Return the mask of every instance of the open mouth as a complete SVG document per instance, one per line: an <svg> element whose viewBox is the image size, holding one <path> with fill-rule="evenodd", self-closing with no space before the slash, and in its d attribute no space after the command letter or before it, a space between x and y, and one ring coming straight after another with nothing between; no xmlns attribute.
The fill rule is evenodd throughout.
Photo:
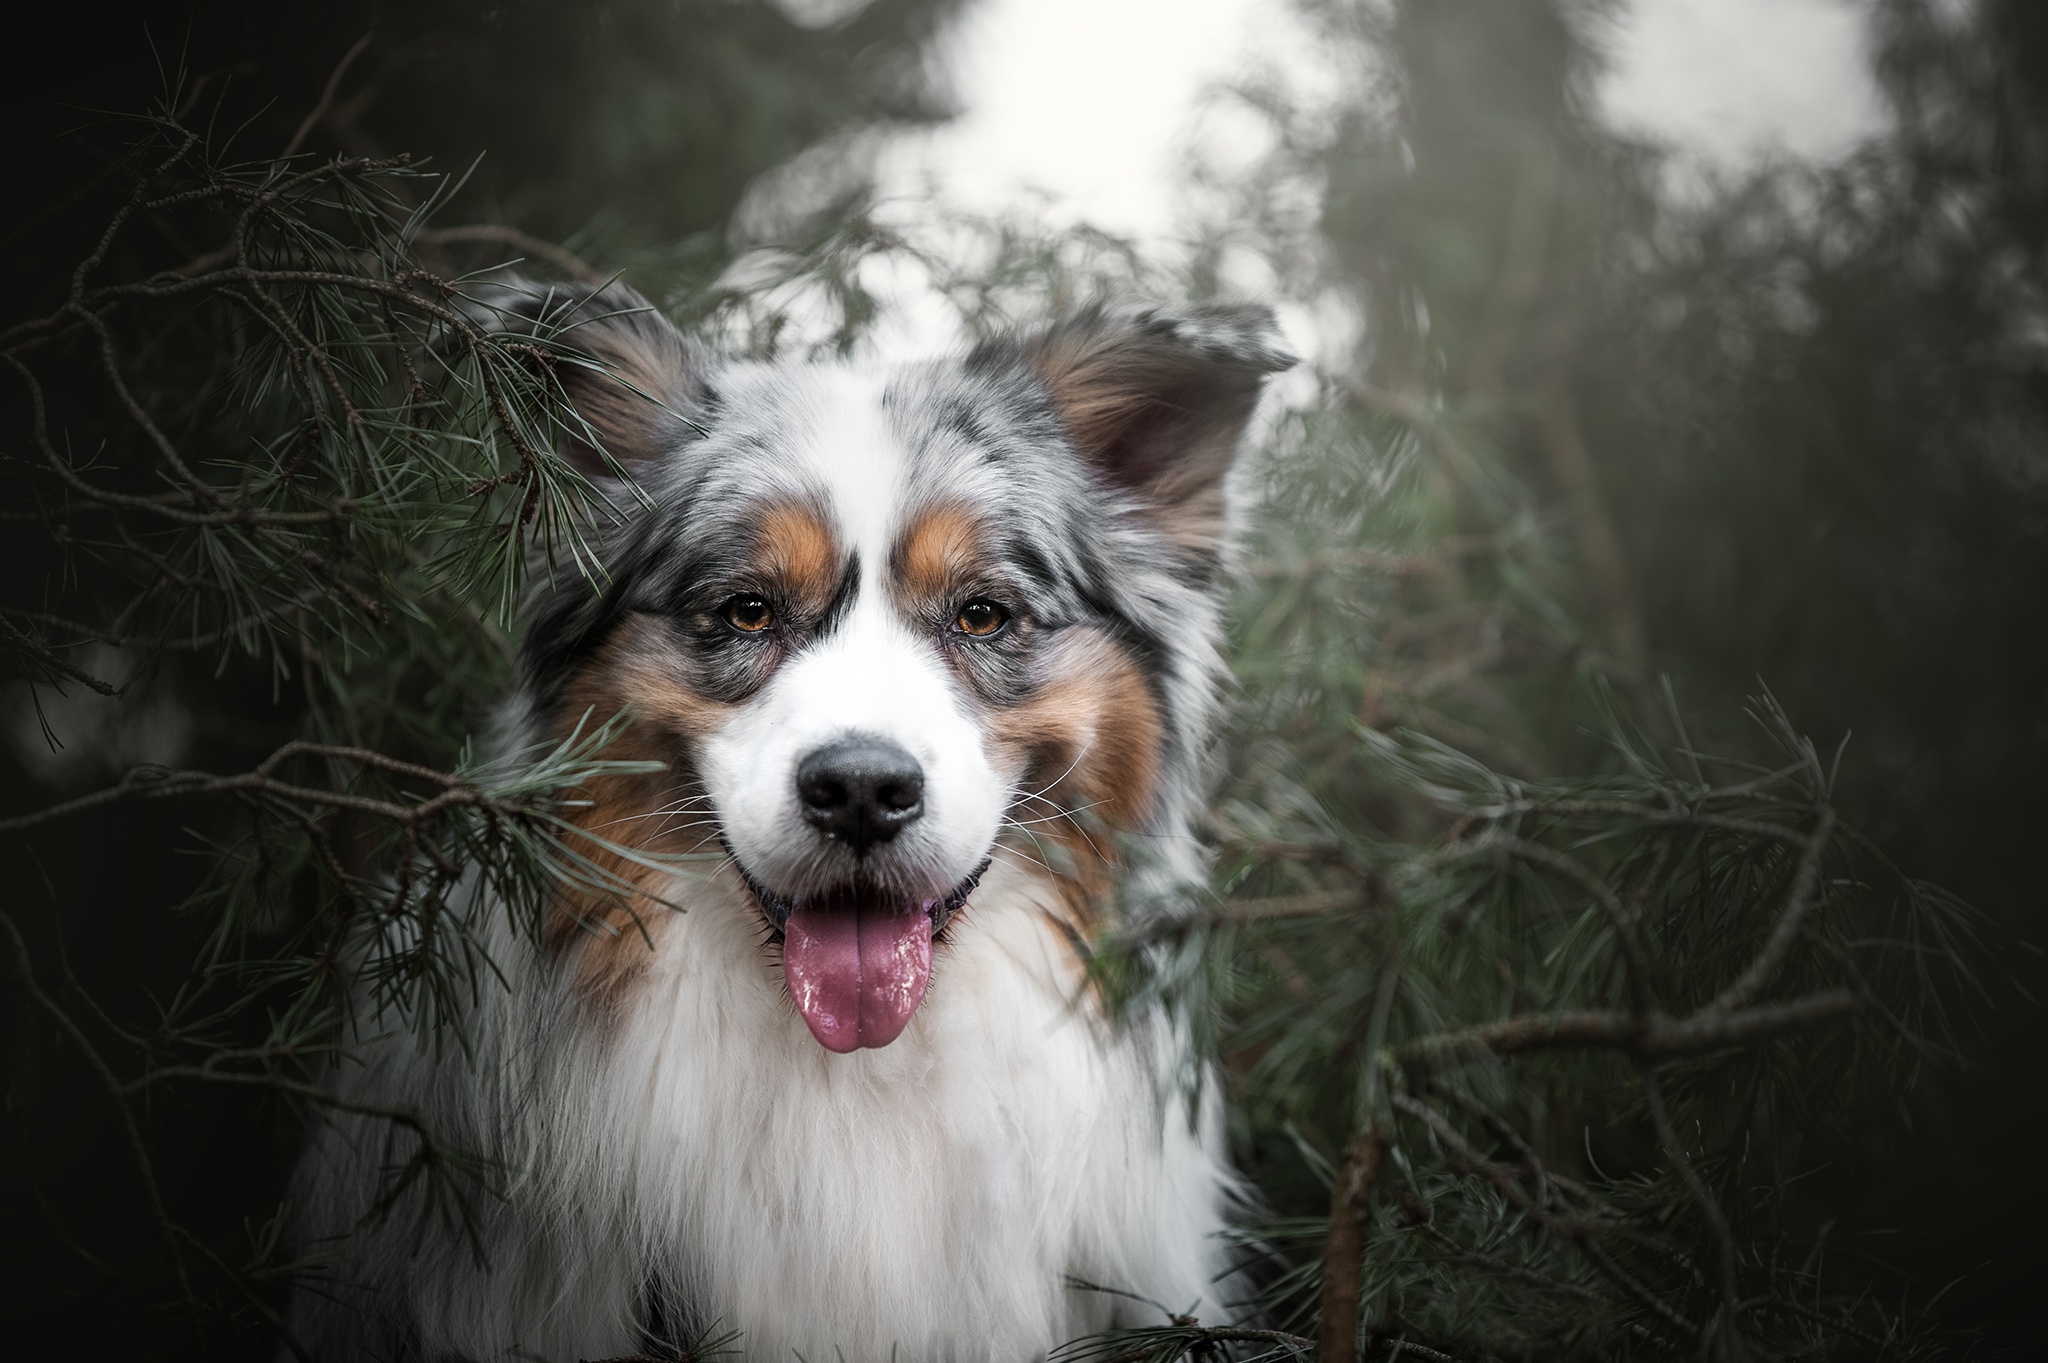
<svg viewBox="0 0 2048 1363"><path fill-rule="evenodd" d="M923 1000L929 981L933 939L964 904L989 866L988 860L944 896L913 898L856 883L817 894L785 898L765 888L734 858L744 881L765 915L783 934L783 973L788 994L818 1042L835 1053L886 1046L900 1034Z"/></svg>

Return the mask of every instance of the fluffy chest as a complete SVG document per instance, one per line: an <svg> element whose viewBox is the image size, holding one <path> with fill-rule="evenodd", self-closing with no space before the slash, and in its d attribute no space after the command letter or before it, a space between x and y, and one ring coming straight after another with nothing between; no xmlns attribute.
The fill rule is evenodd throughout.
<svg viewBox="0 0 2048 1363"><path fill-rule="evenodd" d="M838 1055L819 1047L789 1003L757 925L727 905L707 903L662 925L655 962L599 1062L582 1066L586 1102L576 1120L613 1162L639 1241L700 1318L748 1328L752 1345L854 1345L880 1351L898 1343L972 1354L982 1336L1047 1339L1083 1325L1063 1280L1103 1235L1094 1185L1101 1169L1118 1167L1135 1125L1129 1103L1149 1103L1149 1087L1113 1083L1119 1045L1077 993L1077 972L1031 878L999 869L942 948L926 1004L893 1046Z"/></svg>

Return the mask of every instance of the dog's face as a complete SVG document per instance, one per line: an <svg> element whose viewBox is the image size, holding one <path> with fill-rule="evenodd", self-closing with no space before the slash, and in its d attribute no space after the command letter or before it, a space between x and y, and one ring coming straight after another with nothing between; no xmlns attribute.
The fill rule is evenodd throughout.
<svg viewBox="0 0 2048 1363"><path fill-rule="evenodd" d="M1188 786L1204 733L1227 470L1265 373L1285 364L1263 312L1217 311L1189 317L1091 315L1028 340L988 345L965 359L870 375L831 365L710 365L616 287L594 298L527 299L538 330L588 358L556 367L588 433L630 470L641 493L613 497L630 514L606 544L607 590L565 581L539 600L524 643L528 688L557 731L627 709L636 749L667 764L663 780L622 783L589 806L605 838L673 851L723 844L781 951L789 996L817 1039L835 1052L890 1043L923 1000L934 948L994 857L1014 859L1083 900L1100 893L1120 835L1180 833L1174 790Z"/></svg>

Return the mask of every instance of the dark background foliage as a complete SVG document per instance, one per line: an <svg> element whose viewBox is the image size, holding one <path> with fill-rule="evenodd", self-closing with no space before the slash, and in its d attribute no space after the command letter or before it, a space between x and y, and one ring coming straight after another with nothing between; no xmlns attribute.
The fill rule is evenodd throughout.
<svg viewBox="0 0 2048 1363"><path fill-rule="evenodd" d="M1763 682L1823 742L1851 733L1837 798L1903 864L1978 903L2023 941L2040 930L2035 854L2045 804L2038 775L2048 736L2048 654L2033 621L2048 572L2048 474L2041 339L2043 138L2048 125L2048 22L2037 5L1986 2L1971 24L1910 0L1870 4L1877 68L1897 129L1836 170L1773 169L1699 193L1678 207L1655 197L1657 160L1582 117L1597 59L1598 7L1462 0L1405 6L1371 37L1399 54L1400 139L1369 114L1353 118L1330 146L1323 231L1381 327L1376 385L1434 384L1461 430L1487 441L1572 529L1588 643L1635 676L1669 673L1698 713L1733 715L1732 700ZM1976 1070L1914 1098L1914 1127L1833 1151L1810 1187L1816 1205L1841 1209L1871 1255L1931 1286L1963 1273L1946 1298L1954 1319L2002 1319L2018 1341L2042 1252L2030 1228L2045 1194L2023 1155L2038 1128L2039 948L2021 944L2000 953L2001 1007L1987 1017ZM1358 22L1353 7L1317 7L1335 31Z"/></svg>
<svg viewBox="0 0 2048 1363"><path fill-rule="evenodd" d="M2039 851L2048 738L2048 646L2038 601L2048 570L2048 18L2029 0L1985 0L1964 20L1929 0L1871 0L1878 69L1897 126L1840 168L1773 168L1673 202L1656 194L1659 159L1584 118L1602 7L1535 0L1423 0L1389 7L1309 3L1332 40L1393 54L1391 103L1366 90L1333 134L1288 145L1324 192L1318 283L1352 292L1372 319L1372 349L1335 417L1392 446L1429 396L1431 422L1494 460L1559 553L1568 628L1509 623L1497 644L1446 638L1423 662L1481 658L1470 680L1427 689L1387 660L1316 697L1328 720L1431 732L1520 777L1593 772L1610 760L1575 689L1589 670L1654 711L1658 676L1670 676L1705 747L1755 751L1740 705L1762 683L1824 748L1851 733L1833 800L1901 869L1952 889L1988 915L1981 993L1953 992L1969 1066L1871 1096L1802 1155L1788 1218L1810 1232L1831 1223L1837 1285L1908 1294L1988 1349L2033 1343L2048 1183L2041 1161ZM750 186L804 150L859 130L942 118L948 96L926 67L927 44L958 0L879 0L845 22L806 28L768 5L686 0L581 4L435 2L399 5L73 5L41 11L5 44L11 152L2 322L46 312L120 197L130 115L174 88L210 114L213 137L260 158L291 142L360 38L303 147L359 155L410 150L471 174L447 223L506 223L669 296L709 280L739 246L732 220ZM121 1132L82 1071L10 1003L6 1119L0 1130L0 1332L67 1356L127 1353L166 1324L170 1265L150 1236ZM85 988L139 1025L179 987L204 924L172 912L206 877L199 839L225 832L205 810L151 803L54 826L0 848L0 899L45 962L63 945ZM153 1099L148 1124L173 1212L227 1260L250 1257L290 1159L294 1115L267 1098L206 1088ZM153 662L153 689L174 699L184 765L238 771L305 727L309 692L258 663L173 654ZM29 765L18 742L0 755L0 809L10 812L108 782L163 741L162 717L73 736L63 758ZM444 766L488 684L433 685L431 658L392 681L387 747ZM3 604L32 612L106 589L92 567L5 521ZM1417 838L1436 828L1333 757L1318 797ZM1462 485L1429 535L1494 537L1519 521ZM1299 656L1260 653L1256 592L1241 620L1241 666L1255 695ZM116 264L136 275L189 260L194 242L135 236ZM25 454L20 393L0 396L2 479ZM1314 481L1292 489L1312 524L1347 492ZM1454 599L1519 590L1479 561ZM105 400L81 372L51 402L84 413ZM826 185L844 209L859 198L857 173ZM444 243L452 268L477 244Z"/></svg>
<svg viewBox="0 0 2048 1363"><path fill-rule="evenodd" d="M1805 1194L1844 1215L1842 1244L1933 1287L1956 1277L1942 1310L1956 1322L2000 1320L2013 1343L2035 1335L2025 1307L2044 1262L2036 1225L2048 1191L2025 1155L2040 1128L2040 916L2041 761L2048 755L2048 641L2036 626L2048 568L2048 390L2041 331L2048 123L2048 15L2023 0L1978 5L1974 24L1911 0L1870 5L1876 64L1897 129L1836 170L1781 169L1719 186L1684 208L1652 203L1649 157L1578 118L1594 54L1555 9L1504 0L1404 6L1388 37L1402 55L1414 172L1366 125L1338 143L1325 228L1346 266L1378 288L1388 341L1380 365L1431 369L1460 413L1574 524L1592 640L1632 670L1667 672L1700 713L1732 715L1731 700L1764 683L1823 744L1850 734L1836 797L1900 864L1971 899L2019 939L2001 948L1975 1069L1914 1096L1911 1133L1873 1122L1868 1139L1829 1151ZM1426 299L1427 334L1392 305Z"/></svg>

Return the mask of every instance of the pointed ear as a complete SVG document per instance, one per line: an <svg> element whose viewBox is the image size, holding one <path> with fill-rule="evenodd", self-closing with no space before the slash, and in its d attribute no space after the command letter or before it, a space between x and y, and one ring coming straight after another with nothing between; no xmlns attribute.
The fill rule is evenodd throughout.
<svg viewBox="0 0 2048 1363"><path fill-rule="evenodd" d="M558 434L558 453L588 478L617 478L605 455L630 474L636 465L658 460L693 439L700 429L689 414L702 405L707 358L643 297L621 283L598 288L514 280L477 292L471 310L492 329L521 334L536 343L561 390L570 414Z"/></svg>
<svg viewBox="0 0 2048 1363"><path fill-rule="evenodd" d="M1210 555L1220 546L1224 529L1223 487L1266 376L1297 363L1281 341L1270 310L1254 306L1214 306L1172 313L1154 310L1116 314L1096 308L1009 347L1049 395L1074 448L1106 483L1134 495L1148 517L1174 544ZM992 345L976 355L993 359Z"/></svg>

